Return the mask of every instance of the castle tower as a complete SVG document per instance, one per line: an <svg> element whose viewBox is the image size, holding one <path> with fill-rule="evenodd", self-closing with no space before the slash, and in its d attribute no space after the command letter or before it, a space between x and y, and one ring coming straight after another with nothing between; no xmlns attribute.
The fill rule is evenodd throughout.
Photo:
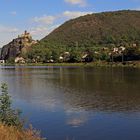
<svg viewBox="0 0 140 140"><path fill-rule="evenodd" d="M24 32L24 35L27 35L28 33L26 29Z"/></svg>

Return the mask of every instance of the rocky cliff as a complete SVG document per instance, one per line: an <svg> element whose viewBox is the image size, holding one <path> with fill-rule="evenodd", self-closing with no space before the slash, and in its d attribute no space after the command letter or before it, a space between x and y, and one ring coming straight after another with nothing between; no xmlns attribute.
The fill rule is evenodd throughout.
<svg viewBox="0 0 140 140"><path fill-rule="evenodd" d="M8 44L2 47L1 52L1 54L0 59L3 60L7 60L11 58L15 58L21 55L26 53L31 47L32 45L38 43L34 40L33 40L30 34L30 32L29 34L26 30L24 33L25 34L23 34L19 36L15 39L14 39Z"/></svg>

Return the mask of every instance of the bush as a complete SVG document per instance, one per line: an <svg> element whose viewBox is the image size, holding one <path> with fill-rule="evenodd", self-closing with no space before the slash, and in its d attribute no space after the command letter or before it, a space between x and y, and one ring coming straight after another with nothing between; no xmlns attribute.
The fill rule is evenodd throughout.
<svg viewBox="0 0 140 140"><path fill-rule="evenodd" d="M6 84L4 83L1 84L1 88L0 103L0 122L3 124L10 126L22 127L22 123L20 119L20 115L22 113L18 110L11 109L13 108L11 107L12 103L11 98L8 93L8 88Z"/></svg>
<svg viewBox="0 0 140 140"><path fill-rule="evenodd" d="M12 57L10 58L5 62L9 64L14 64L15 63L15 59L16 58Z"/></svg>
<svg viewBox="0 0 140 140"><path fill-rule="evenodd" d="M21 130L20 128L20 130L15 127L11 126L7 126L2 124L0 124L0 140L46 140L44 137L44 139L40 137L40 133L32 128L32 127L28 129L24 130L24 129Z"/></svg>
<svg viewBox="0 0 140 140"><path fill-rule="evenodd" d="M12 103L11 98L8 93L8 89L7 84L3 83L1 85L0 105L0 136L0 140L46 140L44 137L44 139L40 137L40 133L36 130L31 127L28 129L24 129L22 124L23 124L21 120L20 121L20 116L21 112L19 110L15 110L11 108Z"/></svg>

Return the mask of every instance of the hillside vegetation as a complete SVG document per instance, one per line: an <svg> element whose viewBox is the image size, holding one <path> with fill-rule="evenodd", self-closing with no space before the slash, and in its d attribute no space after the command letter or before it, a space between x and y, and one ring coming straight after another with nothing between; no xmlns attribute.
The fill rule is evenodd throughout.
<svg viewBox="0 0 140 140"><path fill-rule="evenodd" d="M63 24L63 25L56 29L51 33L43 39L42 38L41 43L45 42L46 45L71 46L85 46L89 47L95 45L99 45L116 44L125 43L140 42L140 11L135 11L126 10L122 11L110 12L97 13L80 17L69 21Z"/></svg>
<svg viewBox="0 0 140 140"><path fill-rule="evenodd" d="M114 62L134 61L132 60L139 61L140 59L140 11L123 10L123 11L108 12L96 13L89 15L84 16L68 21L56 29L54 31L44 38L30 47L27 47L26 53L21 51L16 51L19 53L15 55L14 43L10 43L8 51L5 46L2 52L6 52L1 54L1 58L7 61L12 60L16 63L39 63L74 62L82 62L103 61ZM12 49L11 57L7 57L7 53L11 52ZM18 61L14 58L18 56Z"/></svg>
<svg viewBox="0 0 140 140"><path fill-rule="evenodd" d="M68 21L56 29L51 33L40 41L39 43L32 47L32 50L27 53L26 57L29 62L36 62L34 63L43 62L43 63L50 62L79 62L104 61L121 61L121 62L125 61L140 60L140 11L136 11L124 10L125 11L108 12L98 13L84 16Z"/></svg>

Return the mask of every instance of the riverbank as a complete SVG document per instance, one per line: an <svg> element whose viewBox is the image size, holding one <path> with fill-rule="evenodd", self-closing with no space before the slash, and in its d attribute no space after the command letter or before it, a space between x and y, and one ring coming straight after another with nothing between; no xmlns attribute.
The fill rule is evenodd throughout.
<svg viewBox="0 0 140 140"><path fill-rule="evenodd" d="M0 125L0 140L44 140L41 138L40 137L39 133L35 130L32 129L32 128L24 130L17 129L16 127L12 126L8 126L1 124Z"/></svg>
<svg viewBox="0 0 140 140"><path fill-rule="evenodd" d="M23 125L24 127L23 121L20 117L20 113L21 114L19 110L16 110L12 108L12 102L11 97L8 92L8 87L6 83L1 83L0 103L0 140L42 140L42 139L39 134L38 131L34 130L31 126L29 129L24 129Z"/></svg>
<svg viewBox="0 0 140 140"><path fill-rule="evenodd" d="M113 62L99 61L95 61L97 62L85 63L33 63L17 64L8 64L10 63L6 64L2 64L5 66L14 66L12 65L20 66L18 65L27 66L68 66L83 67L129 67L136 68L140 68L140 61L128 61L123 63L121 62L115 62L111 63Z"/></svg>

